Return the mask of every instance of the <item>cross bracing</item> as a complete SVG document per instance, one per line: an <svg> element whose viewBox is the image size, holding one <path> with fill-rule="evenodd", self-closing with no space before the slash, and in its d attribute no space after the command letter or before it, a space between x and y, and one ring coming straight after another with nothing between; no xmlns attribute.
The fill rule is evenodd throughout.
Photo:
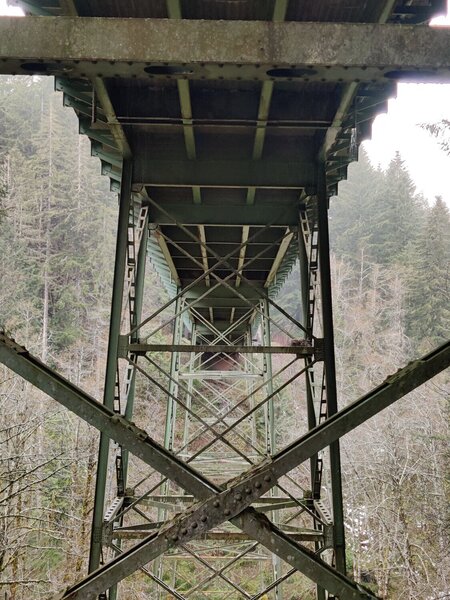
<svg viewBox="0 0 450 600"><path fill-rule="evenodd" d="M65 105L73 107L112 188L121 193L107 368L103 406L55 374L4 335L0 341L1 360L101 431L88 577L65 592L60 598L120 598L120 582L139 569L150 579L152 598L288 598L304 575L315 583L317 599L375 597L346 577L339 438L448 365L448 345L412 365L340 413L336 395L327 211L328 199L356 156L359 142L369 134L373 116L384 109L398 78L445 79L449 74L448 33L420 26L444 8L443 1L305 2L301 0L173 0L137 3L32 0L18 3L30 14L47 18L0 19L0 72L54 75ZM147 254L168 292L168 301L150 314L143 313ZM297 258L300 262L299 309L295 316L283 310L278 293ZM143 388L165 397L165 421L158 424L142 418ZM302 417L292 432L283 429L282 412L293 397ZM173 340L160 339L169 330ZM179 565L190 563L190 574Z"/></svg>

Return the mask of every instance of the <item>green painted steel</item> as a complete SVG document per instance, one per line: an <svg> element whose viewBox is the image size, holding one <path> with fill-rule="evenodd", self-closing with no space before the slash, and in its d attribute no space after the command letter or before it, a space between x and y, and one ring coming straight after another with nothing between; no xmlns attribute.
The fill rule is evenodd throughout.
<svg viewBox="0 0 450 600"><path fill-rule="evenodd" d="M224 492L158 445L146 434L63 378L4 335L0 336L0 361L112 438L118 440L131 451L175 481L184 482L184 487L204 502L189 511L185 519L176 519L158 535L152 535L143 542L87 577L84 581L65 592L60 599L91 598L170 547L191 539L203 531L204 526L191 527L190 523L201 521L204 525L210 519L212 526L229 518L244 531L276 551L278 555L335 594L345 598L366 599L375 597L303 548L297 546L262 515L251 509L245 507L276 484L278 478L320 450L396 401L450 365L450 341L400 370L375 389L344 409L274 456L271 461L248 471Z"/></svg>
<svg viewBox="0 0 450 600"><path fill-rule="evenodd" d="M118 347L124 287L126 250L127 244L127 231L131 200L132 162L127 161L123 166L123 175L121 192L115 262L113 289L106 372L105 377L104 396L103 400L105 407L113 410L117 372ZM99 453L96 480L94 509L90 548L89 571L94 571L99 567L101 556L101 546L102 528L105 503L105 493L108 474L108 463L110 440L103 430L100 437Z"/></svg>
<svg viewBox="0 0 450 600"><path fill-rule="evenodd" d="M256 597L282 598L283 583L300 571L317 584L317 597L364 598L374 597L346 577L338 439L446 366L450 362L448 345L397 373L378 388L339 413L335 383L327 205L362 139L370 134L371 121L395 91L395 81L405 77L448 78L450 33L403 24L425 22L444 6L442 0L401 5L390 0L377 3L356 3L345 12L331 0L319 0L302 9L311 21L321 21L331 5L338 22L297 22L300 0L229 3L209 3L204 12L179 0L128 5L122 12L112 0L104 0L99 17L97 3L75 0L19 2L29 13L48 17L0 20L0 72L57 75L55 86L79 117L80 131L91 139L91 153L101 160L101 170L122 195L104 405L97 403L4 336L0 338L0 360L102 432L94 516L90 570L98 567L100 549L113 554L113 560L62 594L61 598L94 598L109 588L109 600L119 595L116 584L155 557L156 571L143 570L160 590L183 600L174 576L171 585L163 562L201 534L226 556L228 542L257 540L231 561L230 567L262 545L272 553L274 575ZM277 453L275 430L277 396L306 373L307 433ZM168 415L164 448L131 423L137 377L146 378L167 396ZM159 491L133 496L126 488L131 452L163 476ZM141 313L146 251L170 298L150 315ZM299 322L279 305L278 293L300 256ZM119 443L120 484L110 507L104 510L104 494L110 437ZM312 497L292 495L283 484L291 469L310 459ZM210 579L246 598L245 581L234 582L222 569L216 570L193 544L189 558L211 571ZM334 522L320 500L323 465L322 449L330 447ZM296 507L309 516L310 530L283 531L280 511ZM159 511L152 529L127 526L127 513L134 506ZM118 359L127 360L125 393L115 388ZM174 517L181 507L172 486L179 486L195 504ZM123 289L130 301L129 320L121 327ZM317 296L322 298L324 341L316 320ZM326 547L333 547L336 569L319 558ZM157 351L172 351L171 371L162 366ZM270 337L276 329L289 340L277 349ZM190 592L202 599L206 579L195 582ZM242 531L210 529L229 520ZM286 364L277 370L270 362L276 352ZM160 344L162 334L171 331L174 344ZM316 555L299 543L305 539L315 543ZM267 490L273 498L273 506L259 497ZM166 383L144 370L149 364ZM228 371L213 363L226 357ZM263 346L253 346L262 327ZM141 542L126 550L132 536ZM241 408L240 417L225 407Z"/></svg>

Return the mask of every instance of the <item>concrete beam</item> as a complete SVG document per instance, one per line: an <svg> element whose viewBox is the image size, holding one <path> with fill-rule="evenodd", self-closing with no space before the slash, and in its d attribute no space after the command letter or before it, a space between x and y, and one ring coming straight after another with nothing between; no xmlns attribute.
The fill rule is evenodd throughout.
<svg viewBox="0 0 450 600"><path fill-rule="evenodd" d="M254 79L297 79L309 81L337 81L342 82L426 78L444 81L450 79L450 30L404 25L243 21L220 21L60 17L2 17L0 21L0 72L10 74L58 74L67 77L152 77ZM177 43L167 44L168 38Z"/></svg>

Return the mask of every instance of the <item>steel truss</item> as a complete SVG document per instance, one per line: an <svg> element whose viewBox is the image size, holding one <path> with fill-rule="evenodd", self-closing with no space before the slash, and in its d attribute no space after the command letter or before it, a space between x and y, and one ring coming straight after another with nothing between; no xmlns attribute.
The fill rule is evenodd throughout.
<svg viewBox="0 0 450 600"><path fill-rule="evenodd" d="M88 576L58 596L60 600L119 598L123 579L137 572L148 580L148 598L284 600L312 580L318 600L375 598L346 576L339 438L450 365L449 343L387 378L383 384L339 412L337 405L327 215L328 197L346 171L356 117L369 124L378 101L374 83L387 92L392 80L418 75L448 80L448 31L385 24L396 2L386 0L371 17L377 23L285 23L288 0L274 0L272 22L183 19L180 0L166 0L167 19L79 18L75 1L64 0L59 8L64 17L0 19L0 72L57 75L57 85L80 118L80 131L90 136L93 154L102 160L102 172L121 188L111 316L103 404L97 401L50 369L4 334L0 332L0 361L101 431ZM133 156L124 128L134 124L133 115L116 116L110 78L145 81L150 77L160 85L167 79L176 79L180 116L145 115L155 127L182 128L185 158L151 157L139 147ZM207 80L260 82L257 120L193 117L190 87ZM276 81L339 85L340 99L325 120L271 120L272 97ZM242 129L255 126L251 158L197 157L195 132L208 127ZM320 147L291 161L268 158L263 150L268 130L287 128L293 132L306 128L327 132ZM285 256L295 247L300 262L299 317L295 318L274 300L272 283L286 274ZM172 291L169 299L150 312L145 307L147 254ZM203 203L204 188L225 189L246 188L246 202L235 211L226 203ZM224 225L239 227L240 244L223 239L220 251L209 238L209 229ZM175 204L157 200L149 187L191 189L192 198L181 191ZM19 3L34 14L49 14L48 8L36 0ZM280 190L298 199L277 208ZM260 203L256 189L275 194L272 202ZM261 286L250 277L250 272L265 273ZM184 264L185 282L174 264ZM318 48L317 39L328 40Z"/></svg>
<svg viewBox="0 0 450 600"><path fill-rule="evenodd" d="M265 510L274 510L276 503L272 497L263 501L263 496L276 485L280 489L280 479L302 462L315 455L326 446L382 410L450 365L450 341L420 360L415 361L388 378L380 386L328 419L272 457L251 468L242 476L218 486L200 472L153 440L147 433L92 398L46 366L4 334L0 334L0 361L94 426L179 486L191 492L199 501L160 527L155 524L155 531L141 542L127 550L80 582L60 595L60 599L92 598L168 550L182 547L228 520L253 539L258 541L294 568L279 579L284 579L297 569L336 595L345 598L375 598L371 594L352 582L269 520L264 513L264 504L269 503ZM110 519L119 513L123 504L123 498L105 514ZM300 505L311 512L305 499ZM173 597L184 597L174 590ZM159 578L153 574L151 580L158 582ZM152 490L145 496L151 501ZM256 547L254 543L248 551L253 552ZM137 499L130 499L132 505ZM192 498L184 498L189 503Z"/></svg>
<svg viewBox="0 0 450 600"><path fill-rule="evenodd" d="M339 438L450 364L450 344L446 345L387 379L382 385L343 410L337 411L333 349L326 194L324 182L317 196L306 198L296 231L301 271L301 321L297 321L244 276L245 267L255 258L244 258L235 269L230 256L219 257L203 237L177 223L205 252L199 261L204 273L195 282L205 282L205 291L196 298L188 297L189 285L148 317L143 312L147 236L164 235L168 244L176 243L148 222L150 200L131 194L132 162L125 161L121 193L109 346L104 401L102 405L58 375L4 335L0 339L0 360L101 431L89 576L61 594L60 599L117 598L119 582L139 569L150 580L151 597L200 598L283 598L283 588L300 583L301 573L317 584L317 597L370 598L375 596L346 577L339 457ZM248 310L219 329L214 322L214 308L206 313L196 307L219 287L243 301ZM286 446L280 415L290 406L305 414L304 434ZM153 432L151 436L131 421L145 409L143 397L151 393L152 405L145 428ZM277 328L293 337L291 346L274 347L271 334ZM232 283L237 277L260 297L253 305ZM107 497L107 481L115 471L115 496ZM150 418L164 406L164 430L156 428L162 417ZM173 342L161 344L161 335L170 328ZM248 238L230 253L241 256ZM170 351L170 362L164 361L161 350ZM330 483L323 478L326 467L330 467ZM226 276L218 274L225 263L229 272Z"/></svg>

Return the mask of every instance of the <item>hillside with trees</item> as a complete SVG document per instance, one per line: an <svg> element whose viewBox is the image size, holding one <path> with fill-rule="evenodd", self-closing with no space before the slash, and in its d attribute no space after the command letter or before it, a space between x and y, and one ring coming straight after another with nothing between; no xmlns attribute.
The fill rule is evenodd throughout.
<svg viewBox="0 0 450 600"><path fill-rule="evenodd" d="M99 399L102 395L114 255L117 197L112 193L96 159L91 159L88 139L78 135L75 114L62 106L62 96L53 92L50 78L1 78L0 83L0 325L10 331L21 344ZM339 184L339 198L332 199L330 213L339 405L344 406L376 385L395 370L450 337L450 211L441 198L429 200L418 195L400 155L395 155L386 171L375 168L361 150L359 162L350 167L348 181ZM383 599L440 600L450 597L450 478L449 375L443 373L343 439L342 450L349 574L372 589ZM96 432L0 365L0 595L8 600L46 598L79 579L86 572L98 437ZM285 305L294 312L298 302L298 269L294 269L282 293ZM138 580L128 590L130 598L150 598L147 585ZM151 307L163 293L154 274L147 301Z"/></svg>

